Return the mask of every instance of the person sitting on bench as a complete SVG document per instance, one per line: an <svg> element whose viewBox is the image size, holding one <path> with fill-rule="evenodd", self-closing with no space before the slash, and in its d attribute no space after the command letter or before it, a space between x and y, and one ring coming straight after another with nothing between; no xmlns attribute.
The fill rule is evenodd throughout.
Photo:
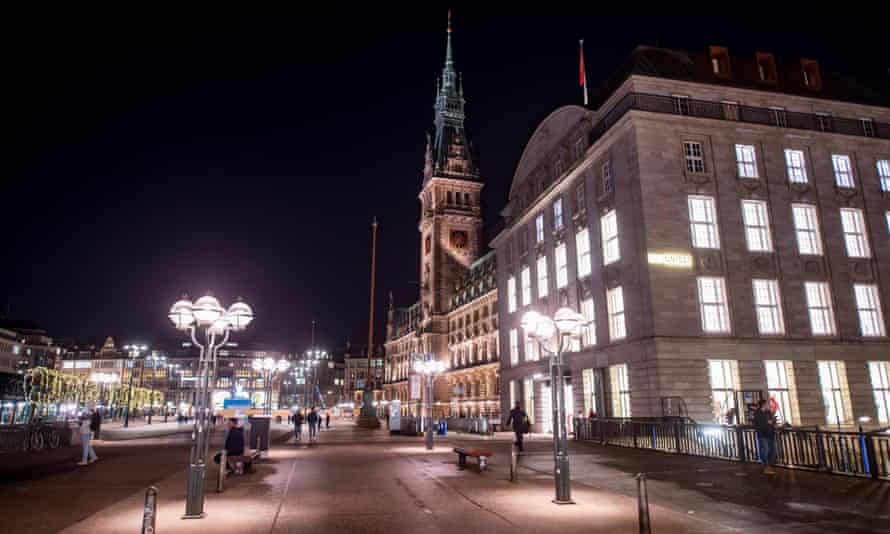
<svg viewBox="0 0 890 534"><path fill-rule="evenodd" d="M231 460L235 457L243 457L245 452L245 444L244 429L238 426L238 418L231 418L227 421L226 430L226 434L224 448L227 454L227 458ZM217 453L213 460L218 464L220 461L221 453ZM248 470L251 466L249 460L244 463L244 467ZM226 467L231 471L231 466Z"/></svg>

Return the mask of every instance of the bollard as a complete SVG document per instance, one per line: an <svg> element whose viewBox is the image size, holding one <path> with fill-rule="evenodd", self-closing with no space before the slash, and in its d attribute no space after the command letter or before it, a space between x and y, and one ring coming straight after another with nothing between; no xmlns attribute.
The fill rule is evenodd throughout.
<svg viewBox="0 0 890 534"><path fill-rule="evenodd" d="M517 466L518 460L518 454L517 447L514 443L511 447L510 479L511 482L517 482L518 480Z"/></svg>
<svg viewBox="0 0 890 534"><path fill-rule="evenodd" d="M144 534L154 534L156 531L157 501L158 489L154 486L150 486L146 491L145 495L144 512L141 533Z"/></svg>
<svg viewBox="0 0 890 534"><path fill-rule="evenodd" d="M224 491L224 481L226 477L227 467L227 450L223 449L220 454L219 468L218 477L217 488L217 492L220 493Z"/></svg>
<svg viewBox="0 0 890 534"><path fill-rule="evenodd" d="M648 505L647 487L646 482L646 477L644 473L638 473L635 477L638 483L638 508L639 534L651 534L651 529Z"/></svg>

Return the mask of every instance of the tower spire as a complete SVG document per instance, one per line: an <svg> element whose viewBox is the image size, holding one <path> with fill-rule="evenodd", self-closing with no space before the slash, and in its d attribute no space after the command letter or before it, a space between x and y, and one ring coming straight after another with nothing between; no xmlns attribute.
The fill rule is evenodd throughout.
<svg viewBox="0 0 890 534"><path fill-rule="evenodd" d="M452 27L451 10L448 10L447 27L446 32L447 38L446 57L445 61L446 67L453 65L452 46L451 42L452 32Z"/></svg>

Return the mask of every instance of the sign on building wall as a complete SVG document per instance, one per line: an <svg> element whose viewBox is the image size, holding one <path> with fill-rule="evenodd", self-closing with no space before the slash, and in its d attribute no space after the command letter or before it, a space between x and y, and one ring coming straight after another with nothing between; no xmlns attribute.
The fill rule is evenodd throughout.
<svg viewBox="0 0 890 534"><path fill-rule="evenodd" d="M684 253L660 253L648 252L648 263L655 265L659 265L667 267L686 268L691 268L693 265L693 260L691 255Z"/></svg>

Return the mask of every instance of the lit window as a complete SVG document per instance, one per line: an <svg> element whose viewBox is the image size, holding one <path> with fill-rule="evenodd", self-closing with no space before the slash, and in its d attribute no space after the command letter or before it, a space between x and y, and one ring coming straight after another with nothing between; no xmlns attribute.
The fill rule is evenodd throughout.
<svg viewBox="0 0 890 534"><path fill-rule="evenodd" d="M822 255L822 244L819 229L819 224L816 206L807 204L792 204L793 219L795 227L799 252L801 255Z"/></svg>
<svg viewBox="0 0 890 534"><path fill-rule="evenodd" d="M818 361L818 368L827 424L840 424L849 422L849 394L846 377L844 362L840 361Z"/></svg>
<svg viewBox="0 0 890 534"><path fill-rule="evenodd" d="M554 202L553 206L554 222L554 229L557 230L561 229L563 226L563 209L562 198L557 198Z"/></svg>
<svg viewBox="0 0 890 534"><path fill-rule="evenodd" d="M591 265L589 232L587 228L584 228L576 234L576 245L578 269L578 277L580 278L589 275L592 269Z"/></svg>
<svg viewBox="0 0 890 534"><path fill-rule="evenodd" d="M540 214L535 218L536 238L536 243L540 243L544 241L544 214Z"/></svg>
<svg viewBox="0 0 890 534"><path fill-rule="evenodd" d="M510 361L512 366L519 365L519 352L518 333L516 329L511 329L509 332Z"/></svg>
<svg viewBox="0 0 890 534"><path fill-rule="evenodd" d="M834 335L836 331L835 319L832 307L832 302L830 290L828 283L822 282L805 282L805 291L812 335L817 336L827 336Z"/></svg>
<svg viewBox="0 0 890 534"><path fill-rule="evenodd" d="M539 298L546 297L549 293L549 284L547 266L547 257L543 255L538 257L536 265L536 270L538 285L537 289Z"/></svg>
<svg viewBox="0 0 890 534"><path fill-rule="evenodd" d="M516 404L518 397L517 393L518 385L516 380L511 380L509 383L509 387L510 405L511 409Z"/></svg>
<svg viewBox="0 0 890 534"><path fill-rule="evenodd" d="M581 312L584 322L582 328L582 344L586 347L596 345L595 315L594 306L594 302L592 298L588 298L581 301Z"/></svg>
<svg viewBox="0 0 890 534"><path fill-rule="evenodd" d="M618 418L631 418L630 393L627 364L621 364L619 365L613 365L609 367L611 384L613 393L612 400L612 416Z"/></svg>
<svg viewBox="0 0 890 534"><path fill-rule="evenodd" d="M807 183L808 181L804 156L804 152L800 150L785 149L785 157L788 180L793 183Z"/></svg>
<svg viewBox="0 0 890 534"><path fill-rule="evenodd" d="M758 178L755 147L752 145L743 145L737 144L735 146L737 163L738 175L741 178Z"/></svg>
<svg viewBox="0 0 890 534"><path fill-rule="evenodd" d="M725 286L725 280L721 277L698 277L697 282L702 330L707 333L730 333L729 316Z"/></svg>
<svg viewBox="0 0 890 534"><path fill-rule="evenodd" d="M613 341L626 338L626 330L623 293L622 286L607 290L607 303L609 318L609 326L610 340Z"/></svg>
<svg viewBox="0 0 890 534"><path fill-rule="evenodd" d="M783 360L768 360L764 362L766 372L768 393L771 405L774 403L777 422L784 424L793 424L796 419L797 399L795 383L793 379L793 365L791 361Z"/></svg>
<svg viewBox="0 0 890 534"><path fill-rule="evenodd" d="M747 245L749 251L762 252L772 252L772 245L769 224L769 220L766 202L753 200L742 200L742 207L743 221L745 228Z"/></svg>
<svg viewBox="0 0 890 534"><path fill-rule="evenodd" d="M582 382L584 398L584 416L592 412L597 413L598 406L597 393L597 385L594 376L594 369L582 369Z"/></svg>
<svg viewBox="0 0 890 534"><path fill-rule="evenodd" d="M517 307L516 281L514 276L510 276L507 281L508 305L508 313L512 313L516 311Z"/></svg>
<svg viewBox="0 0 890 534"><path fill-rule="evenodd" d="M615 210L612 210L601 217L601 228L603 252L603 261L604 265L608 265L620 259L620 251L618 237L617 218Z"/></svg>
<svg viewBox="0 0 890 534"><path fill-rule="evenodd" d="M524 408L529 420L530 425L534 423L535 412L534 407L534 381L531 379L525 379L523 385Z"/></svg>
<svg viewBox="0 0 890 534"><path fill-rule="evenodd" d="M877 174L879 178L881 186L882 191L890 192L890 160L878 160L876 164Z"/></svg>
<svg viewBox="0 0 890 534"><path fill-rule="evenodd" d="M602 182L602 188L603 194L611 193L613 190L613 182L610 163L611 162L607 161L602 164L601 172Z"/></svg>
<svg viewBox="0 0 890 534"><path fill-rule="evenodd" d="M521 269L521 275L522 305L525 306L531 304L531 284L530 269L527 265Z"/></svg>
<svg viewBox="0 0 890 534"><path fill-rule="evenodd" d="M845 155L832 155L833 167L837 186L845 188L854 188L854 181L851 162L849 156Z"/></svg>
<svg viewBox="0 0 890 534"><path fill-rule="evenodd" d="M539 361L539 350L538 341L533 337L529 335L524 330L523 334L525 341L525 361Z"/></svg>
<svg viewBox="0 0 890 534"><path fill-rule="evenodd" d="M857 310L859 318L861 334L865 337L882 337L886 335L885 326L881 308L879 293L877 285L865 284L853 284Z"/></svg>
<svg viewBox="0 0 890 534"><path fill-rule="evenodd" d="M842 227L848 256L856 258L867 258L871 256L865 226L863 214L861 209L851 208L841 208L840 210Z"/></svg>
<svg viewBox="0 0 890 534"><path fill-rule="evenodd" d="M699 142L686 141L684 144L684 151L686 162L686 168L688 172L697 174L705 172L704 158L702 144Z"/></svg>
<svg viewBox="0 0 890 534"><path fill-rule="evenodd" d="M720 249L720 244L715 211L714 198L705 196L688 196L688 202L690 225L690 229L692 240L692 246L695 248L701 248Z"/></svg>
<svg viewBox="0 0 890 534"><path fill-rule="evenodd" d="M736 360L708 360L712 403L712 411L715 423L722 424L733 424L726 416L735 405L735 392L738 387L738 365Z"/></svg>
<svg viewBox="0 0 890 534"><path fill-rule="evenodd" d="M763 335L784 334L784 326L778 281L766 279L753 279L752 283L755 308L758 324L759 333Z"/></svg>
<svg viewBox="0 0 890 534"><path fill-rule="evenodd" d="M565 243L560 243L555 250L555 255L557 284L557 288L565 288L568 284L568 277L566 253L566 248Z"/></svg>
<svg viewBox="0 0 890 534"><path fill-rule="evenodd" d="M890 423L890 362L884 361L873 361L869 363L869 368L875 401L876 405L879 424L886 424Z"/></svg>

